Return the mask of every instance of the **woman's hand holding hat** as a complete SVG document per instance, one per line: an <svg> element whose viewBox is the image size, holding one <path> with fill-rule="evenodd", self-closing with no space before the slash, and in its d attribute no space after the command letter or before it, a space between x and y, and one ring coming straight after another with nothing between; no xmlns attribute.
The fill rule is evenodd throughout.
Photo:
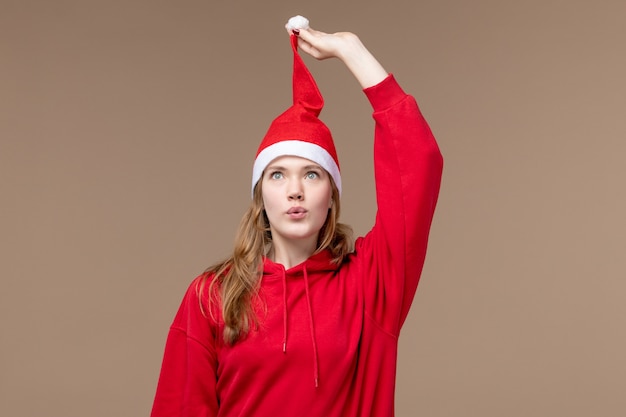
<svg viewBox="0 0 626 417"><path fill-rule="evenodd" d="M298 47L303 51L319 60L334 58L341 59L364 89L377 84L389 75L382 66L366 48L355 34L348 32L339 32L331 34L315 30L310 27L308 19L301 16L296 16L291 18L285 26L290 34L298 36Z"/></svg>

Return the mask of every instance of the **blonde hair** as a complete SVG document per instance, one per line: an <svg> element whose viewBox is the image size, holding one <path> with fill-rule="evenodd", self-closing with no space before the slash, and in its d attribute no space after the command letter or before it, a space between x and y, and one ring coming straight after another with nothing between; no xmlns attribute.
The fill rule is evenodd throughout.
<svg viewBox="0 0 626 417"><path fill-rule="evenodd" d="M258 322L252 304L257 293L262 273L264 255L266 247L272 243L269 221L264 211L262 195L262 181L258 181L254 189L252 203L242 218L236 235L233 253L229 258L207 268L197 288L198 293L202 294L210 278L208 303L205 307L200 301L200 308L206 316L206 306L212 318L216 319L215 310L220 308L224 323L223 338L226 344L232 345L248 333L252 325ZM348 226L339 222L340 206L339 192L331 176L329 176L332 188L332 202L326 221L319 232L316 253L327 249L331 252L334 263L341 264L349 253L353 250L352 229Z"/></svg>

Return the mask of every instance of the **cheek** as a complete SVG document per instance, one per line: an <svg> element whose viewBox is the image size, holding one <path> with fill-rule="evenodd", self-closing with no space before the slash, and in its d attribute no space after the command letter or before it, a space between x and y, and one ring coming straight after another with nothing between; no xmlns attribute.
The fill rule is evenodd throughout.
<svg viewBox="0 0 626 417"><path fill-rule="evenodd" d="M275 205L273 203L274 200L271 195L267 194L266 195L264 192L262 202L263 200L263 207L267 214L270 215L274 210Z"/></svg>
<svg viewBox="0 0 626 417"><path fill-rule="evenodd" d="M261 195L264 206L271 205L273 201L276 201L276 194L277 192L271 185L263 184L263 187Z"/></svg>
<svg viewBox="0 0 626 417"><path fill-rule="evenodd" d="M317 200L316 206L321 210L328 210L332 205L332 190L329 185L329 187L318 190L316 197L316 202Z"/></svg>
<svg viewBox="0 0 626 417"><path fill-rule="evenodd" d="M285 208L283 202L284 199L281 198L281 190L271 186L268 186L262 189L262 196L263 208L270 223L270 224L275 222L280 218L280 214Z"/></svg>

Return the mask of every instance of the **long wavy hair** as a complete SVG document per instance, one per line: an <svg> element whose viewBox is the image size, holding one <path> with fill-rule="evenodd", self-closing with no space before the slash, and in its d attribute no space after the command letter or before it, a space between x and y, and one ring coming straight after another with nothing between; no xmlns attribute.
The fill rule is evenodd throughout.
<svg viewBox="0 0 626 417"><path fill-rule="evenodd" d="M267 249L272 243L269 221L264 210L262 195L262 179L255 186L251 204L241 220L236 236L232 256L207 268L197 288L198 293L202 294L209 280L208 297L207 305L199 304L205 316L207 309L212 318L216 320L216 311L221 310L224 323L223 338L226 344L232 345L249 332L250 328L259 322L252 305L257 294L263 270L263 258ZM353 249L352 228L339 222L340 208L339 191L329 174L332 190L332 203L326 220L319 233L316 254L326 249L331 252L334 263L341 264L345 258Z"/></svg>

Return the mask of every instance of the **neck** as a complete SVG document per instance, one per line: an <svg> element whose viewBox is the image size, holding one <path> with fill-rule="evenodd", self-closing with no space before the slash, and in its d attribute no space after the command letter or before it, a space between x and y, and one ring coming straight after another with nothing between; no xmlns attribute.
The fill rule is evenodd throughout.
<svg viewBox="0 0 626 417"><path fill-rule="evenodd" d="M286 242L274 241L268 257L276 263L282 264L285 269L289 269L305 261L315 252L316 248L317 238L315 240L307 241Z"/></svg>

